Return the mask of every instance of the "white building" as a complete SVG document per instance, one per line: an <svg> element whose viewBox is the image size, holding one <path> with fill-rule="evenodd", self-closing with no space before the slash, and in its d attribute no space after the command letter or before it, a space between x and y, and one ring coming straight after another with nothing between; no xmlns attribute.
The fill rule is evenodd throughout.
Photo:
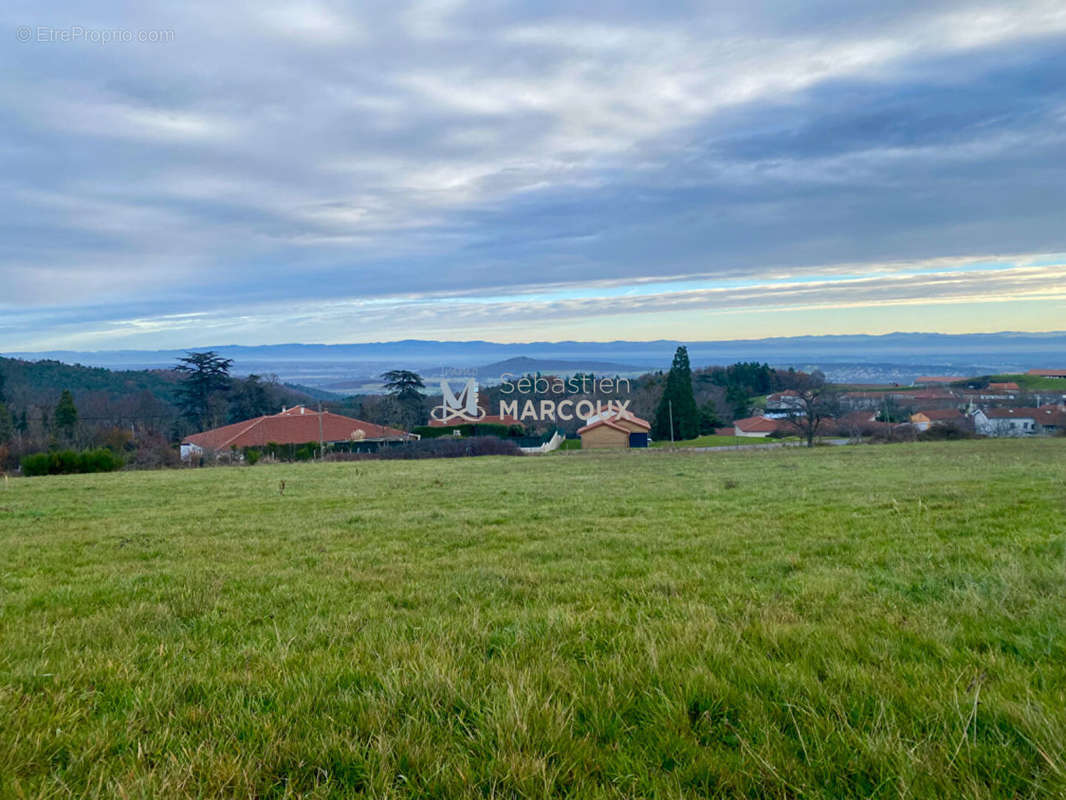
<svg viewBox="0 0 1066 800"><path fill-rule="evenodd" d="M1039 409L1023 408L989 408L977 410L973 417L975 431L979 434L994 437L1017 437L1037 435L1040 431L1037 420L1040 413Z"/></svg>
<svg viewBox="0 0 1066 800"><path fill-rule="evenodd" d="M802 414L805 409L805 403L796 390L787 390L783 392L772 394L767 397L766 404L763 416L769 419L784 419L796 414Z"/></svg>

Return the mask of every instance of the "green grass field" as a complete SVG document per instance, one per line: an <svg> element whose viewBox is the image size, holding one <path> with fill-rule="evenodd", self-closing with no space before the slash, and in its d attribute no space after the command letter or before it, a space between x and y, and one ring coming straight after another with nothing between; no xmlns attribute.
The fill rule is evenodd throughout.
<svg viewBox="0 0 1066 800"><path fill-rule="evenodd" d="M709 453L663 452L273 466L19 479L0 489L0 797L180 798L185 797L484 797L1023 798L1066 797L1066 439Z"/></svg>

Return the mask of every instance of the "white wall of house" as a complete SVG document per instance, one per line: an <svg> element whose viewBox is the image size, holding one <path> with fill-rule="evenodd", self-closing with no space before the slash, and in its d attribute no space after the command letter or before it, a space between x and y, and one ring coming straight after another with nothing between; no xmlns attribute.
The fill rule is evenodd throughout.
<svg viewBox="0 0 1066 800"><path fill-rule="evenodd" d="M1036 435L1038 431L1035 419L1027 417L1003 418L990 418L980 409L974 416L974 423L976 432L983 435L994 437L1019 437Z"/></svg>
<svg viewBox="0 0 1066 800"><path fill-rule="evenodd" d="M183 461L189 461L195 457L199 457L203 452L202 448L194 444L188 443L182 443L180 446L180 456Z"/></svg>
<svg viewBox="0 0 1066 800"><path fill-rule="evenodd" d="M770 435L769 431L765 432L759 431L744 431L740 428L735 426L734 431L735 436L749 438L766 438Z"/></svg>

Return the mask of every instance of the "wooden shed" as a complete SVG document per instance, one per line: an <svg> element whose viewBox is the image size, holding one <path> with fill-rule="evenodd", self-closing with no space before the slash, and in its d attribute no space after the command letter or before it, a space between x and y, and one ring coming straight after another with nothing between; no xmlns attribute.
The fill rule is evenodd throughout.
<svg viewBox="0 0 1066 800"><path fill-rule="evenodd" d="M622 449L634 447L648 447L650 426L648 422L623 409L591 418L585 426L578 430L582 444L582 449Z"/></svg>

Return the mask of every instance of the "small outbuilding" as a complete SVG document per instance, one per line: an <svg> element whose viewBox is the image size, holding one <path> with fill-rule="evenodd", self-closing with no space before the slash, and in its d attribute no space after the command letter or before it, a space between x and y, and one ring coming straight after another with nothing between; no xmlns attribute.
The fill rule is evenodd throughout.
<svg viewBox="0 0 1066 800"><path fill-rule="evenodd" d="M623 409L619 409L590 418L585 426L577 430L581 438L582 449L611 449L644 448L649 446L650 423Z"/></svg>

